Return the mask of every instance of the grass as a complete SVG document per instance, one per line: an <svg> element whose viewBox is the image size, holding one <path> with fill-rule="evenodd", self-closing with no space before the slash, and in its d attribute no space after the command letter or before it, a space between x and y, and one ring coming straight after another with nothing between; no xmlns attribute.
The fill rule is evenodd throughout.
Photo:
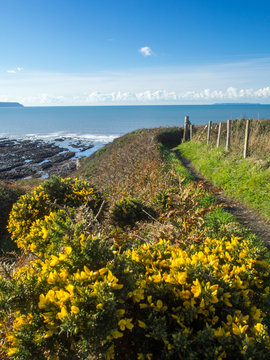
<svg viewBox="0 0 270 360"><path fill-rule="evenodd" d="M164 155L166 158L166 170L168 171L172 171L176 172L178 177L181 178L182 185L186 185L194 182L194 178L192 174L185 168L177 158L174 153L169 150L168 148L163 145L161 145L161 150Z"/></svg>
<svg viewBox="0 0 270 360"><path fill-rule="evenodd" d="M203 176L212 182L216 186L222 188L227 195L242 202L258 212L266 219L270 220L270 161L260 161L255 158L250 158L244 159L239 155L232 153L227 153L223 148L207 147L206 145L196 142L188 142L180 145L176 148L183 156L191 160L196 168L201 172Z"/></svg>
<svg viewBox="0 0 270 360"><path fill-rule="evenodd" d="M201 238L206 236L215 237L221 237L234 235L247 238L258 243L258 239L247 229L238 223L233 216L217 205L215 197L200 184L196 184L193 176L183 165L168 145L171 137L173 145L181 135L178 128L172 129L143 129L126 135L105 146L84 162L82 168L73 175L83 179L87 179L107 194L108 202L112 204L124 196L137 196L150 205L157 193L165 194L171 187L184 194L185 190L188 195L184 200L174 199L174 206L179 208L185 206L190 217L193 228L188 230L189 234L184 235L179 233L182 228L184 218L189 217L183 213L182 220L175 213L170 219L166 219L166 210L161 217L159 226L156 222L153 231L153 226L148 224L141 224L139 229L135 231L135 236L143 237L149 233L149 241L160 233L165 238L171 238L176 237L188 239ZM259 192L263 191L265 182L264 176L258 181L258 172L252 170L250 166L251 160L242 161L239 156L232 156L221 149L208 149L200 143L187 142L178 147L183 155L192 159L200 169L204 169L207 178L218 177L222 168L222 180L226 185L227 193L232 196L237 192L232 188L233 184L240 194L239 184L245 181L256 184L260 183L257 193L251 193L249 184L245 190L250 196L260 199ZM200 222L194 219L200 217L202 211L206 211L204 221ZM262 168L260 162L254 164L255 168ZM266 212L270 210L266 200L265 206ZM257 177L250 177L249 172L253 172ZM189 204L192 209L188 208Z"/></svg>
<svg viewBox="0 0 270 360"><path fill-rule="evenodd" d="M262 248L265 246L258 236L253 233L250 229L240 224L236 218L221 206L218 206L214 194L203 188L196 189L196 186L194 189L198 208L213 207L210 211L205 214L202 234L211 238L219 238L235 236L247 239L249 239L253 245ZM182 180L180 180L184 186L192 185L195 186L195 182L192 175L182 164L175 154L168 151L166 152L168 164L175 173ZM180 148L183 146L187 147L187 145L192 143L184 143ZM270 262L270 252L267 260Z"/></svg>
<svg viewBox="0 0 270 360"><path fill-rule="evenodd" d="M120 199L123 196L142 197L147 201L151 201L157 191L166 188L167 184L165 166L160 146L156 140L156 136L162 132L162 129L141 129L116 139L111 143L105 146L83 162L82 168L75 172L72 176L88 180L101 191L106 193L109 201L113 202Z"/></svg>
<svg viewBox="0 0 270 360"><path fill-rule="evenodd" d="M254 120L250 120L249 148L249 156L253 157L258 159L269 160L270 148L270 120ZM231 121L231 152L242 157L244 146L245 131L246 125L246 120L242 119L236 119ZM199 126L194 126L194 135L193 140L202 142L206 144L207 130L207 126L203 125ZM218 124L214 123L211 130L210 145L215 146L216 145L218 132ZM227 126L226 122L221 122L221 146L225 147L226 141Z"/></svg>

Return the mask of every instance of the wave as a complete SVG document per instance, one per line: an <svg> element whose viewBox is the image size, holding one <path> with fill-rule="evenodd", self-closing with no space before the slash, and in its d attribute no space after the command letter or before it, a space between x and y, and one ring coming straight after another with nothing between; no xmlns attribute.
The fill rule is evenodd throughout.
<svg viewBox="0 0 270 360"><path fill-rule="evenodd" d="M61 141L78 141L96 144L96 143L105 144L110 142L120 136L120 134L114 135L116 134L111 134L107 135L103 134L90 134L86 133L84 134L72 133L61 131L62 132L57 132L46 134L38 134L34 133L30 134L20 135L0 134L0 137L5 137L10 139L25 140L39 140L56 142Z"/></svg>

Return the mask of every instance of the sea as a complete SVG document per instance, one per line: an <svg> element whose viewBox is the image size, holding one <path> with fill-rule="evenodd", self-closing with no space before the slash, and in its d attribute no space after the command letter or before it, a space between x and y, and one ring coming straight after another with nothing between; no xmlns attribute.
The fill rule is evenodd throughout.
<svg viewBox="0 0 270 360"><path fill-rule="evenodd" d="M0 138L5 137L19 139L39 139L69 148L71 143L78 142L86 144L93 143L93 148L82 151L78 151L76 157L88 156L105 144L128 132L142 128L147 128L177 126L183 126L185 116L189 116L191 123L197 125L206 124L210 120L214 123L230 119L243 118L270 119L270 105L250 104L218 104L214 105L176 105L142 106L80 106L36 107L0 107Z"/></svg>

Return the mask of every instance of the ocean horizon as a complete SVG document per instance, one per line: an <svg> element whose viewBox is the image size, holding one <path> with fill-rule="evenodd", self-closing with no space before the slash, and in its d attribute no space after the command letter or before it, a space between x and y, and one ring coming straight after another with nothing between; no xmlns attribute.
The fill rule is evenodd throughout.
<svg viewBox="0 0 270 360"><path fill-rule="evenodd" d="M75 140L87 143L92 142L94 147L79 156L88 156L102 146L118 137L123 135L129 132L143 128L166 127L171 126L183 126L185 116L188 115L191 123L197 125L206 124L210 120L214 123L230 119L241 118L250 118L263 119L270 118L270 105L256 104L216 104L214 105L127 105L119 106L115 105L99 106L51 106L41 107L37 106L29 107L4 107L0 108L0 137L16 138L39 139L46 141L51 141L68 147L70 142Z"/></svg>

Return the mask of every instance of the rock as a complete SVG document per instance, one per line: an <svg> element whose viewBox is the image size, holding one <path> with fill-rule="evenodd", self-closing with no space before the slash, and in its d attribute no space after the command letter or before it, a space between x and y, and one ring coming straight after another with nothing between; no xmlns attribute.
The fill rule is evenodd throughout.
<svg viewBox="0 0 270 360"><path fill-rule="evenodd" d="M73 159L76 154L63 147L58 146L53 143L47 143L41 140L16 140L4 138L0 138L0 179L7 180L15 180L27 177L37 177L44 176L44 170L49 171L50 175L55 173L60 175L63 173L67 175L77 167Z"/></svg>

